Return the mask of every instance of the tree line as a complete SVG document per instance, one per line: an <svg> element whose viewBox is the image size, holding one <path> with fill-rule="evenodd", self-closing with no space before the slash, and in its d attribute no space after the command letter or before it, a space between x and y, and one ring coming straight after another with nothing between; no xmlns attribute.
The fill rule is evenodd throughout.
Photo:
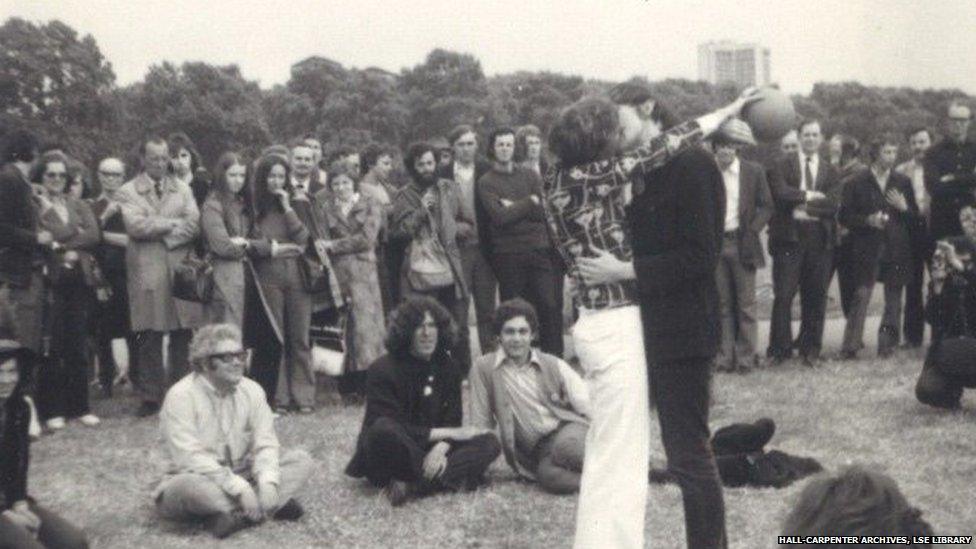
<svg viewBox="0 0 976 549"><path fill-rule="evenodd" d="M343 146L361 147L373 141L401 148L413 140L445 136L454 125L468 122L484 133L500 125L536 124L545 133L563 107L582 97L608 89L615 83L544 71L486 76L476 56L436 48L420 63L397 74L376 68L348 68L329 58L314 56L292 64L289 81L266 90L244 76L236 65L218 66L200 62L152 65L142 81L119 87L110 62L102 55L93 36L80 34L62 22L34 23L14 16L0 26L0 136L14 127L28 127L89 165L104 155L128 155L146 135L184 131L192 138L209 166L224 150L235 149L254 155L271 143L283 143L299 135L314 134L322 141L326 154ZM973 99L960 90L869 87L856 82L816 83L810 94L792 96L799 115L822 118L827 133L844 132L864 141L882 132L904 132L919 126L938 127L950 99ZM733 84L719 85L681 79L648 82L667 105L681 118L697 116L728 102L740 92ZM774 148L768 143L750 154L761 158Z"/></svg>

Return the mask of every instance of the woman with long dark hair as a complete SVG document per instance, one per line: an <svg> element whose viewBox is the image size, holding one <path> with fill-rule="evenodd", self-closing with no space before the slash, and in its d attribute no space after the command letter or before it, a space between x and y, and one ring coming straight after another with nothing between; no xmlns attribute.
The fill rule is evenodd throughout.
<svg viewBox="0 0 976 549"><path fill-rule="evenodd" d="M253 202L250 214L253 224L251 239L253 265L262 308L276 337L276 341L262 341L255 350L252 375L264 388L269 398L274 395L273 403L278 414L296 410L302 414L314 411L315 396L315 379L311 368L309 331L312 308L311 296L304 286L299 263L309 239L309 231L302 223L291 204L286 186L290 176L290 169L285 159L275 155L263 157L258 163L252 181Z"/></svg>
<svg viewBox="0 0 976 549"><path fill-rule="evenodd" d="M33 404L28 395L33 365L36 361L33 351L22 347L13 335L14 320L7 295L8 289L0 290L0 546L18 549L53 548L86 549L88 545L83 533L69 522L38 504L33 498L28 497L28 482L30 431L35 414Z"/></svg>
<svg viewBox="0 0 976 549"><path fill-rule="evenodd" d="M350 298L350 312L347 330L351 330L344 375L340 382L340 391L345 395L364 395L366 374L370 365L384 353L383 343L385 335L384 318L375 249L384 214L383 208L370 197L357 191L357 170L346 161L336 161L330 166L328 187L315 195L316 210L324 217L328 238L321 244L333 259L332 264L343 293Z"/></svg>
<svg viewBox="0 0 976 549"><path fill-rule="evenodd" d="M245 270L244 263L252 243L247 237L251 231L251 222L249 214L251 200L247 187L247 165L238 153L226 152L220 157L214 170L214 181L210 192L203 204L201 211L201 225L205 245L211 255L214 269L215 289L213 300L207 305L207 318L210 323L233 323L239 327L243 326L245 299Z"/></svg>
<svg viewBox="0 0 976 549"><path fill-rule="evenodd" d="M49 153L42 156L32 172L32 179L35 183L35 200L41 226L52 233L57 245L46 257L47 282L51 293L46 317L47 355L40 370L38 390L38 404L40 415L46 420L48 429L57 430L64 428L66 418L78 418L85 426L96 426L101 420L89 411L88 376L89 358L87 352L88 321L94 303L91 285L91 272L94 259L91 254L100 242L100 231L93 212L84 201L67 194L68 162L61 153Z"/></svg>

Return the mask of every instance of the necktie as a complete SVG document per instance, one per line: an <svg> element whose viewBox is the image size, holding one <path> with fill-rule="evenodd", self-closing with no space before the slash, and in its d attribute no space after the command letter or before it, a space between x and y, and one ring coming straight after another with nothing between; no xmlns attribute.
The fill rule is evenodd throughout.
<svg viewBox="0 0 976 549"><path fill-rule="evenodd" d="M811 163L812 157L806 157L805 170L806 190L815 190L815 183L814 179L812 175Z"/></svg>
<svg viewBox="0 0 976 549"><path fill-rule="evenodd" d="M162 185L161 180L155 182L155 191L157 198L157 199L161 199L162 195Z"/></svg>

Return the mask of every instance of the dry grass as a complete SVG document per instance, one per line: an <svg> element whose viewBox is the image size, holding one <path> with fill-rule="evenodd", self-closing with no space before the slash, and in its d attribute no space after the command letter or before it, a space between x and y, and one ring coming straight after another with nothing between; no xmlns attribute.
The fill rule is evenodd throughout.
<svg viewBox="0 0 976 549"><path fill-rule="evenodd" d="M960 412L944 412L928 408L913 400L913 387L921 353L905 351L889 361L832 362L817 370L790 363L781 369L759 371L747 376L720 374L715 380L712 428L734 421L749 421L762 416L774 418L779 428L770 447L819 459L829 471L853 462L876 465L896 478L911 501L922 509L939 534L967 535L976 533L976 397L967 393ZM270 524L239 533L221 546L236 547L569 547L573 528L575 498L548 496L533 486L517 482L501 458L492 468L493 485L475 494L436 496L393 511L377 492L341 474L351 452L363 409L329 402L310 417L288 417L277 421L283 445L308 449L319 463L303 498L308 514L299 524ZM95 409L106 421L95 431L77 425L34 444L31 493L85 528L97 548L209 547L217 544L203 530L162 522L155 517L148 494L161 473L162 458L155 420L137 420L127 414L136 403L130 397L96 402ZM781 490L727 489L725 495L732 548L773 547L783 517L803 484ZM673 486L654 486L648 504L647 534L652 547L683 547L684 533L679 490Z"/></svg>

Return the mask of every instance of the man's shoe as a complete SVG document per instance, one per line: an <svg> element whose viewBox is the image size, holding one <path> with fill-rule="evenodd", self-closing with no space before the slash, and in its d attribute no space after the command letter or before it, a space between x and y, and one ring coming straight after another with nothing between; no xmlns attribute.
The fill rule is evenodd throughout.
<svg viewBox="0 0 976 549"><path fill-rule="evenodd" d="M147 401L143 401L135 413L136 416L142 418L149 417L158 413L160 408L158 403Z"/></svg>
<svg viewBox="0 0 976 549"><path fill-rule="evenodd" d="M219 539L223 539L228 537L234 533L247 527L251 524L245 518L231 513L220 513L213 516L207 520L206 526L213 536Z"/></svg>
<svg viewBox="0 0 976 549"><path fill-rule="evenodd" d="M100 425L101 421L99 417L93 414L89 413L82 416L78 418L79 422L86 426L90 427L94 427Z"/></svg>
<svg viewBox="0 0 976 549"><path fill-rule="evenodd" d="M302 506L293 498L291 498L273 514L273 519L278 520L295 521L301 518L305 512Z"/></svg>
<svg viewBox="0 0 976 549"><path fill-rule="evenodd" d="M412 494L411 486L407 482L395 480L391 480L389 484L383 490L385 496L393 507L399 507L408 501Z"/></svg>
<svg viewBox="0 0 976 549"><path fill-rule="evenodd" d="M46 420L46 426L49 430L54 431L64 429L66 425L64 417L54 417Z"/></svg>

